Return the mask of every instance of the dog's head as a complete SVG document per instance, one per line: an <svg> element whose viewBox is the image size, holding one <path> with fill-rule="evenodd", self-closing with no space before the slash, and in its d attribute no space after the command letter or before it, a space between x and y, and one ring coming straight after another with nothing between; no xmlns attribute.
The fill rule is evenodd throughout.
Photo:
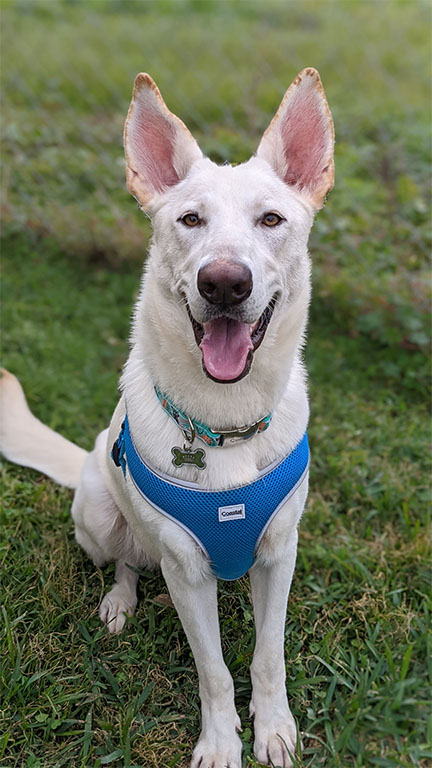
<svg viewBox="0 0 432 768"><path fill-rule="evenodd" d="M161 290L180 306L189 332L201 351L204 371L213 380L223 383L237 382L249 372L255 351L263 340L274 312L294 300L308 274L307 241L314 214L333 185L333 124L317 70L309 68L299 74L286 93L253 158L239 166L218 166L203 156L195 140L181 120L169 111L151 77L145 73L137 76L124 133L128 189L153 219L154 241L161 262L157 268Z"/></svg>

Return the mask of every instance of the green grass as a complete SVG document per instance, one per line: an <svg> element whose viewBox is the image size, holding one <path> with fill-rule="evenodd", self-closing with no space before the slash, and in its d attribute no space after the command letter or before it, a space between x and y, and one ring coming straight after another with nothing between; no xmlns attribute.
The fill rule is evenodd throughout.
<svg viewBox="0 0 432 768"><path fill-rule="evenodd" d="M2 362L20 377L32 408L42 420L88 449L108 421L116 400L117 377L127 354L127 327L151 230L124 190L121 129L135 72L147 69L156 78L170 107L185 120L214 159L240 161L253 151L283 92L297 71L308 64L320 69L337 125L336 188L313 230L314 290L307 357L310 379L312 468L310 497L301 528L299 553L285 629L289 697L302 735L305 768L384 768L432 765L430 636L430 464L425 446L429 437L427 400L429 384L427 262L428 249L427 96L429 6L418 3L360 3L102 2L94 3L2 3L4 117ZM35 472L2 464L2 636L0 768L102 767L185 768L199 731L199 703L193 658L160 574L142 574L139 609L120 638L108 637L98 620L97 606L113 578L112 567L98 572L74 542L69 513L71 494ZM221 586L220 614L225 657L235 680L237 703L243 724L244 765L252 765L253 728L247 716L254 635L248 580Z"/></svg>

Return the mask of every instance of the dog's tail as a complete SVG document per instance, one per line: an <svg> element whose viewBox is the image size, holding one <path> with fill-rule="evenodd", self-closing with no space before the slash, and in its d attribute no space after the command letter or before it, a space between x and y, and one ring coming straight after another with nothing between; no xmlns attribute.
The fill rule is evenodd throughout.
<svg viewBox="0 0 432 768"><path fill-rule="evenodd" d="M72 488L77 488L87 452L66 439L46 426L31 413L21 386L17 378L5 369L1 369L0 388L0 451L9 461L35 469L47 475L60 484Z"/></svg>

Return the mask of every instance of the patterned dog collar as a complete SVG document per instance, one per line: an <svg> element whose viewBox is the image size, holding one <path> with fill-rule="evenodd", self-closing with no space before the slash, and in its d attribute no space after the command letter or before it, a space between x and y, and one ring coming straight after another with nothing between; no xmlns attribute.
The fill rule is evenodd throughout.
<svg viewBox="0 0 432 768"><path fill-rule="evenodd" d="M270 425L272 413L250 425L237 428L215 431L208 426L198 421L191 418L185 414L176 406L155 386L154 390L163 408L175 422L185 435L189 435L192 440L194 435L211 447L220 447L237 443L255 436L257 434L264 432Z"/></svg>

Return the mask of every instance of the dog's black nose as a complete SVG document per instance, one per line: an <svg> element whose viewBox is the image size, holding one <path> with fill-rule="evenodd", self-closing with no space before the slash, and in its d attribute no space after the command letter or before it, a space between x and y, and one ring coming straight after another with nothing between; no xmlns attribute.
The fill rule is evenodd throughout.
<svg viewBox="0 0 432 768"><path fill-rule="evenodd" d="M198 289L202 297L206 299L209 303L217 305L230 306L237 305L249 297L252 291L253 283L251 270L244 264L222 260L216 260L199 269L197 283Z"/></svg>

